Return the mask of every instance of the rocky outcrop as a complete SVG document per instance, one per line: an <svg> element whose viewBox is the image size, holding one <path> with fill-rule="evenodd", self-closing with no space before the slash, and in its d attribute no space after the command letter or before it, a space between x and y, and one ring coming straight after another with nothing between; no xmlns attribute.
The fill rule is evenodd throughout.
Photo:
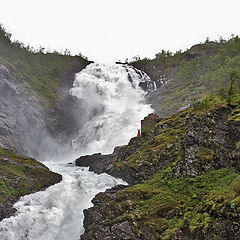
<svg viewBox="0 0 240 240"><path fill-rule="evenodd" d="M128 145L123 146L119 146L115 148L112 154L105 155L101 155L101 153L97 153L92 155L82 156L75 161L77 166L89 167L89 170L99 174L104 172L109 174L115 177L121 178L126 181L130 184L137 183L138 181L138 173L132 169L128 167L123 170L116 166L120 165L131 155L136 152L139 147L148 139L154 136L154 127L161 119L155 114L150 114L141 121L141 137L135 137L131 139Z"/></svg>
<svg viewBox="0 0 240 240"><path fill-rule="evenodd" d="M88 165L88 158L91 162L93 171L98 161L106 161L108 169L100 168L115 176L121 176L130 183L131 187L115 188L99 194L93 200L94 206L84 212L85 216L84 225L86 231L81 239L85 240L96 239L139 239L144 240L167 239L175 240L212 239L229 239L228 235L234 240L240 239L234 233L239 232L240 223L238 218L239 200L239 183L240 175L237 171L239 170L240 152L239 144L240 136L239 105L227 105L222 103L214 105L210 104L203 107L195 106L173 116L167 119L158 119L153 116L145 119L143 123L152 127L146 130L148 134L132 139L128 145L122 147L114 154L106 156L97 155L82 158L82 164Z"/></svg>
<svg viewBox="0 0 240 240"><path fill-rule="evenodd" d="M228 119L231 109L226 107L221 107L215 111L209 112L204 115L201 120L197 116L190 114L186 122L188 127L184 141L184 153L185 151L184 161L178 163L175 170L177 176L189 176L193 177L197 175L201 172L206 172L225 167L232 166L237 167L239 164L239 158L238 153L235 152L236 144L239 141L240 137L236 122L228 121Z"/></svg>
<svg viewBox="0 0 240 240"><path fill-rule="evenodd" d="M61 181L62 180L62 176L56 173L51 172L48 168L41 163L32 158L27 157L16 154L10 150L0 148L0 221L4 218L9 217L14 214L16 210L13 208L13 204L18 201L21 196L39 191Z"/></svg>
<svg viewBox="0 0 240 240"><path fill-rule="evenodd" d="M84 222L85 234L81 236L81 240L90 240L95 239L97 240L118 239L140 240L140 238L136 238L134 232L133 234L131 223L127 221L122 222L114 224L114 223L110 226L105 224L107 220L103 211L103 207L107 205L109 201L116 201L116 193L123 189L127 187L123 185L119 185L108 190L104 193L100 193L92 200L94 207L84 210L85 217Z"/></svg>
<svg viewBox="0 0 240 240"><path fill-rule="evenodd" d="M88 167L89 167L89 170L94 172L100 174L104 172L108 172L109 169L111 169L113 158L116 156L115 151L113 154L105 155L100 154L102 153L98 153L91 155L81 156L80 158L76 159L76 162L75 162L77 166Z"/></svg>

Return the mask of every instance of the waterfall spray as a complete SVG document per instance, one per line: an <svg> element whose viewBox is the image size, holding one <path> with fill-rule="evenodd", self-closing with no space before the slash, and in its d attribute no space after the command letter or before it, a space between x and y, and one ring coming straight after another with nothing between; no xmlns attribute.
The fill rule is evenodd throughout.
<svg viewBox="0 0 240 240"><path fill-rule="evenodd" d="M88 110L89 120L80 130L77 136L72 143L75 152L82 154L91 154L95 152L111 153L115 146L126 144L130 138L137 134L137 130L140 126L141 119L153 111L151 107L143 101L146 93L155 90L155 85L145 73L128 66L113 64L115 65L92 64L76 75L76 79L73 88L70 90L71 94L83 100L83 103ZM144 83L146 87L145 92L139 85Z"/></svg>
<svg viewBox="0 0 240 240"><path fill-rule="evenodd" d="M136 136L137 132L137 128L140 128L140 122L145 116L153 111L150 106L144 102L144 96L149 92L155 90L155 85L146 74L131 67L122 65L111 65L111 66L96 64L92 64L76 75L76 79L70 93L75 96L82 99L85 110L83 111L84 117L87 121L77 134L76 138L72 142L75 153L79 156L83 154L90 154L95 152L108 153L112 152L115 146L126 144L132 136ZM73 165L68 165L67 162L75 160L67 158L58 162L50 158L48 162L44 162L50 169L63 175L63 181L50 187L44 191L22 197L15 205L17 211L16 215L4 220L0 222L0 240L77 240L84 230L83 225L83 210L92 206L91 200L98 192L103 191L118 184L125 184L121 179L116 179L106 174L99 175L92 172L89 172L87 168L80 168ZM144 90L139 86L144 85ZM69 156L73 156L70 151Z"/></svg>

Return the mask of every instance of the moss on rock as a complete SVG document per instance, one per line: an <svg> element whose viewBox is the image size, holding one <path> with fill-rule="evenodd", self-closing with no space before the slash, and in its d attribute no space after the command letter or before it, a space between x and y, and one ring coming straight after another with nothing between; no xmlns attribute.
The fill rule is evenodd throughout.
<svg viewBox="0 0 240 240"><path fill-rule="evenodd" d="M117 191L98 194L93 202L94 207L84 212L88 219L93 213L97 213L101 221L91 223L90 228L85 224L86 232L83 236L84 240L96 239L103 240L108 239L105 230L115 239L125 239L112 229L124 223L134 236L130 239L159 240L198 240L209 239L224 240L228 239L237 240L240 233L240 178L239 169L240 149L239 145L240 135L240 125L235 115L239 113L239 106L237 101L230 105L216 96L211 96L202 104L195 105L166 119L161 120L143 136L131 140L129 144L121 149L121 159L117 154L113 159L112 168L109 172L113 174L117 174L134 185ZM98 229L102 229L101 233Z"/></svg>
<svg viewBox="0 0 240 240"><path fill-rule="evenodd" d="M62 178L59 174L51 172L48 168L41 163L32 158L15 154L13 151L6 149L0 148L0 219L10 216L14 211L12 207L13 203L17 201L19 197L28 194L36 192L56 183L60 182Z"/></svg>

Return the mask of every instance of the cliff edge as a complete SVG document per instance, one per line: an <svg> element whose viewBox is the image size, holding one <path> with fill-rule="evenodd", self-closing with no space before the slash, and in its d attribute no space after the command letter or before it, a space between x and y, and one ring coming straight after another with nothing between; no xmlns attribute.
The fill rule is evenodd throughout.
<svg viewBox="0 0 240 240"><path fill-rule="evenodd" d="M240 152L239 143L240 139L239 102L239 95L235 96L234 101L230 104L215 95L199 103L166 119L157 119L151 115L142 122L142 136L131 139L128 145L122 147L118 151L107 157L108 163L103 171L118 177L120 176L130 183L130 187L119 186L104 193L99 193L93 200L93 207L84 211L85 217L84 223L85 233L81 236L81 240L99 239L103 240L108 239L154 240L159 239L185 240L216 239L239 239L240 227L239 215L240 203L240 176L239 172L240 160ZM90 169L95 170L93 161ZM99 162L95 169L99 170Z"/></svg>

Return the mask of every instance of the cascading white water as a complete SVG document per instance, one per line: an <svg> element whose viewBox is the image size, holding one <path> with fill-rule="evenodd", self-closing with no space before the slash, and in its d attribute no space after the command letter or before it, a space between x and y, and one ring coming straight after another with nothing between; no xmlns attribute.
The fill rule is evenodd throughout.
<svg viewBox="0 0 240 240"><path fill-rule="evenodd" d="M91 199L98 193L119 184L125 184L122 180L114 178L106 174L102 174L98 175L87 170L87 168L78 168L74 166L67 166L66 163L60 163L48 162L46 165L54 171L63 175L63 181L48 188L44 191L39 192L22 197L15 205L18 210L17 215L11 218L5 219L0 222L0 239L3 240L78 240L80 235L84 232L83 225L83 210L92 206Z"/></svg>
<svg viewBox="0 0 240 240"><path fill-rule="evenodd" d="M109 153L112 152L115 146L126 144L131 137L135 136L140 125L140 120L153 111L151 107L143 102L145 93L139 86L139 84L145 82L147 87L146 91L152 91L156 88L147 75L132 68L121 65L108 65L91 64L77 75L72 89L70 90L71 94L82 99L85 107L85 118L90 119L79 132L77 136L72 143L75 153L79 156L83 154L91 154L95 152ZM114 178L106 174L102 174L98 175L88 171L87 169L65 164L75 159L65 159L56 161L56 159L49 159L49 162L44 162L50 169L63 175L63 181L43 191L23 197L15 205L18 211L16 215L0 222L0 240L77 240L83 231L83 210L91 206L91 200L98 192L103 191L118 184L125 184L122 180ZM71 152L68 156L72 156Z"/></svg>
<svg viewBox="0 0 240 240"><path fill-rule="evenodd" d="M95 64L91 64L77 75L71 93L73 95L84 100L85 105L89 113L94 115L91 120L86 123L79 132L78 136L74 139L72 143L75 151L82 154L98 152L107 153L111 153L114 147L127 143L130 137L134 136L137 132L137 128L140 128L140 121L147 115L152 112L151 107L144 102L145 93L138 83L145 82L149 83L147 91L155 90L151 83L153 83L147 75L131 67L116 64L112 65Z"/></svg>

